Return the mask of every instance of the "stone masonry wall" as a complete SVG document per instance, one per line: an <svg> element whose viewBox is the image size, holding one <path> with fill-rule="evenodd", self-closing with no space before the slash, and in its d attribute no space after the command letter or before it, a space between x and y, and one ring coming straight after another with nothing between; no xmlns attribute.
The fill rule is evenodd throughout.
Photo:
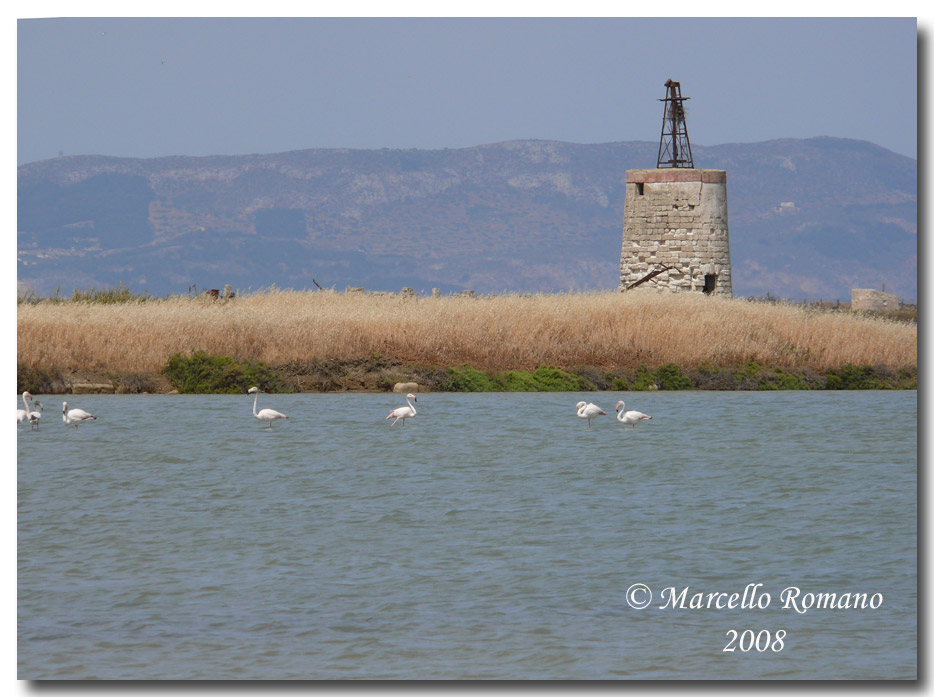
<svg viewBox="0 0 934 697"><path fill-rule="evenodd" d="M896 295L878 290L872 289L851 289L851 309L856 310L864 310L880 312L900 309L900 304L899 299Z"/></svg>
<svg viewBox="0 0 934 697"><path fill-rule="evenodd" d="M620 290L635 283L662 264L672 267L639 286L699 292L704 290L706 277L715 275L715 285L711 294L732 296L732 280L729 245L726 175L724 170L675 169L628 170L627 176L620 274Z"/></svg>

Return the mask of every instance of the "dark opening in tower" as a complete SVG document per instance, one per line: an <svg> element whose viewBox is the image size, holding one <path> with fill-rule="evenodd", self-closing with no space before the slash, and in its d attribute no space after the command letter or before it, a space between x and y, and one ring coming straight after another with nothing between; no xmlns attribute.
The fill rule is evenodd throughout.
<svg viewBox="0 0 934 697"><path fill-rule="evenodd" d="M715 274L705 274L704 279L704 285L703 292L708 295L713 293L716 287L717 275Z"/></svg>

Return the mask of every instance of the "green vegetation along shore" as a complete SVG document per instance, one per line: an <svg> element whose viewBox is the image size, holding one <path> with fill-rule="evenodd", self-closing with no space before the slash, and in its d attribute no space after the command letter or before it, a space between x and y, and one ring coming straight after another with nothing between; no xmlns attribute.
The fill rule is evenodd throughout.
<svg viewBox="0 0 934 697"><path fill-rule="evenodd" d="M850 365L820 373L809 370L788 371L779 367L769 368L752 362L737 369L702 366L693 370L685 370L673 363L664 364L653 370L644 364L634 371L604 371L587 365L566 371L544 365L532 371L482 371L469 366L451 368L407 366L376 358L363 361L313 361L303 365L293 364L276 368L257 362L241 362L225 356L209 356L200 352L187 357L174 355L161 373L140 375L88 374L62 375L17 365L17 390L40 394L82 392L124 393L242 393L255 384L266 392L391 391L397 383L415 383L424 391L471 392L498 392L700 390L828 390L917 389L917 371L914 367L895 370L882 366Z"/></svg>

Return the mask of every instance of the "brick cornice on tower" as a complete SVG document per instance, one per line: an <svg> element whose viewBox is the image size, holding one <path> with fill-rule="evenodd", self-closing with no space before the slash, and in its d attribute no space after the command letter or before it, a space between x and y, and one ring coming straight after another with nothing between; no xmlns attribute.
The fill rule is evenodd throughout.
<svg viewBox="0 0 934 697"><path fill-rule="evenodd" d="M688 182L697 181L705 183L726 183L726 171L717 169L658 168L660 169L642 169L626 170L626 183Z"/></svg>

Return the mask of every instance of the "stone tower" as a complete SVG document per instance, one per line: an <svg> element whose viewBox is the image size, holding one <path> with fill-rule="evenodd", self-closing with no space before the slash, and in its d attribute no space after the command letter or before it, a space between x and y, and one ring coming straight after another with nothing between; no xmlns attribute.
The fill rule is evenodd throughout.
<svg viewBox="0 0 934 697"><path fill-rule="evenodd" d="M620 291L638 285L674 290L701 291L710 294L732 296L732 285L728 227L726 172L722 170L673 168L627 170L620 272Z"/></svg>
<svg viewBox="0 0 934 697"><path fill-rule="evenodd" d="M620 291L638 286L699 292L732 297L732 283L729 245L726 176L725 170L694 169L684 116L684 108L679 83L668 80L665 108L657 168L628 170L626 174L626 188L620 271Z"/></svg>

